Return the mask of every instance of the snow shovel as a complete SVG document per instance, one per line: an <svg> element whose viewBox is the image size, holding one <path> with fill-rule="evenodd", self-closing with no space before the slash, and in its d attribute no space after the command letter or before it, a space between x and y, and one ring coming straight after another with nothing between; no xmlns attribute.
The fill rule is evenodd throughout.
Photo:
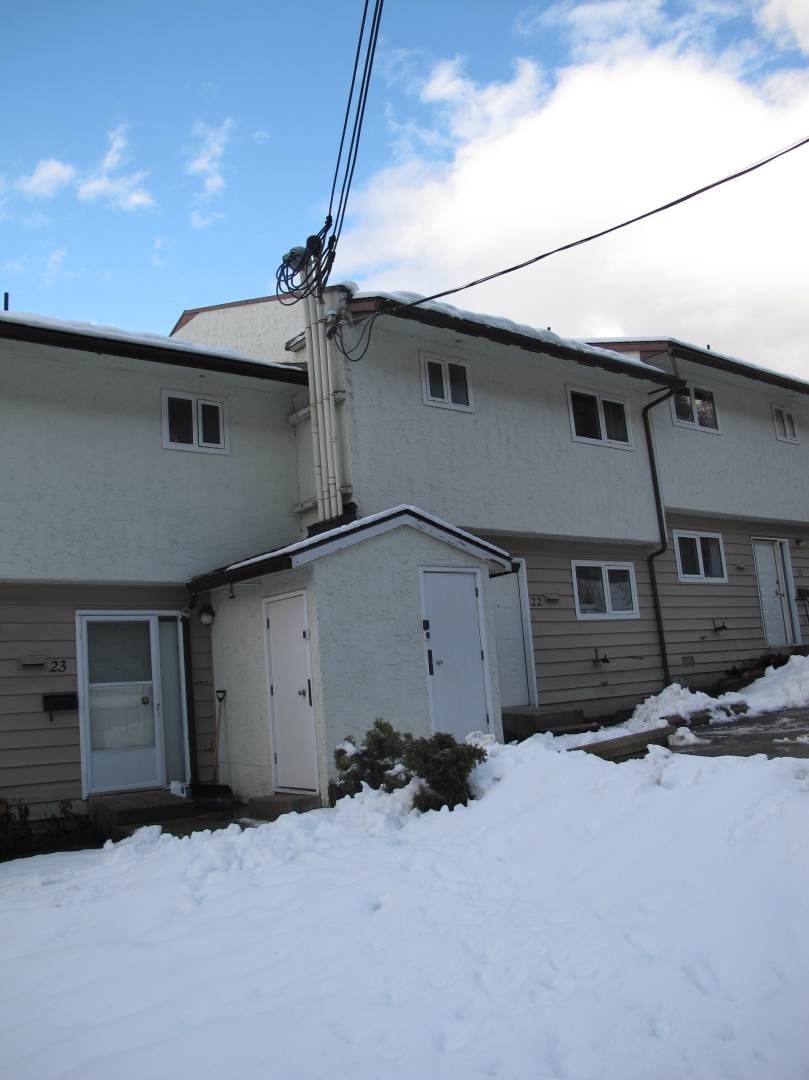
<svg viewBox="0 0 809 1080"><path fill-rule="evenodd" d="M213 752L213 775L211 783L194 783L190 785L191 797L201 805L212 809L233 807L234 799L232 788L228 785L218 783L219 769L219 750L222 710L227 691L223 690L216 690L217 706Z"/></svg>

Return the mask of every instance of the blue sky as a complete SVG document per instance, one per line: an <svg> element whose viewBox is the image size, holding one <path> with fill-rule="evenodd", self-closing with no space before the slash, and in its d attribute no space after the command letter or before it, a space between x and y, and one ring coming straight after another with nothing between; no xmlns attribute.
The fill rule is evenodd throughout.
<svg viewBox="0 0 809 1080"><path fill-rule="evenodd" d="M808 26L805 0L703 0L685 5L655 0L602 0L548 4L388 1L339 274L379 286L430 290L451 285L646 207L809 133ZM129 4L49 2L13 6L4 13L2 83L6 134L0 152L0 290L9 290L14 308L167 333L182 309L271 292L279 254L320 226L332 172L360 9L358 1L285 5L245 1L231 9L210 1ZM793 255L807 228L800 221L809 171L809 150L773 167L770 178L672 222L586 253L497 289L471 292L457 303L497 311L573 334L670 333L712 343L777 367L798 364L798 341L807 337L804 312L787 317L800 298L782 283L801 276ZM777 336L751 333L769 320L780 327ZM746 256L736 249L743 219Z"/></svg>

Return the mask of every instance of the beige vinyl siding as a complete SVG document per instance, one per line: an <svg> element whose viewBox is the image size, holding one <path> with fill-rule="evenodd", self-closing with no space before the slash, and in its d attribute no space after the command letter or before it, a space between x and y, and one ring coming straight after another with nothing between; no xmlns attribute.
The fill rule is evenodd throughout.
<svg viewBox="0 0 809 1080"><path fill-rule="evenodd" d="M28 803L33 820L59 812L59 802L70 800L76 813L87 811L81 796L81 769L78 713L54 712L52 721L42 709L42 694L77 691L75 610L177 610L188 602L185 588L7 584L0 586L0 798ZM210 633L196 618L191 620L194 708L201 734L198 738L201 778L210 771L213 722ZM44 667L20 667L19 658L27 656L65 660L66 672L49 674Z"/></svg>
<svg viewBox="0 0 809 1080"><path fill-rule="evenodd" d="M659 586L672 678L692 686L701 686L712 682L730 668L767 651L777 652L790 651L784 647L768 650L765 641L752 543L754 536L789 540L789 550L796 587L809 586L809 529L798 530L793 526L734 519L714 519L700 516L676 514L668 517L670 549L657 561ZM684 583L678 579L672 534L673 529L721 534L728 582ZM808 627L806 614L798 604L803 629ZM724 625L727 629L715 630L713 625Z"/></svg>
<svg viewBox="0 0 809 1080"><path fill-rule="evenodd" d="M646 561L650 548L641 546L517 539L511 537L497 539L514 557L525 557L537 681L539 707L548 711L583 710L586 716L605 716L634 706L640 699L661 689L663 678ZM574 560L633 563L640 617L577 620L571 565ZM600 658L606 655L610 663L596 662L596 650Z"/></svg>

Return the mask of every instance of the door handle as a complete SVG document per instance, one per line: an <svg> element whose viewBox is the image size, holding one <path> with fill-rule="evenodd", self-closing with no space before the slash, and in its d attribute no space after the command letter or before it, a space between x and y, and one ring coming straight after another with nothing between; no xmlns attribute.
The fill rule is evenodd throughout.
<svg viewBox="0 0 809 1080"><path fill-rule="evenodd" d="M141 697L141 704L143 705L147 705L151 702L149 697L145 695Z"/></svg>
<svg viewBox="0 0 809 1080"><path fill-rule="evenodd" d="M298 695L302 697L306 697L307 693L306 689L300 689L297 693L298 693Z"/></svg>
<svg viewBox="0 0 809 1080"><path fill-rule="evenodd" d="M442 660L444 659L435 659L434 662L437 665L442 665L444 661Z"/></svg>

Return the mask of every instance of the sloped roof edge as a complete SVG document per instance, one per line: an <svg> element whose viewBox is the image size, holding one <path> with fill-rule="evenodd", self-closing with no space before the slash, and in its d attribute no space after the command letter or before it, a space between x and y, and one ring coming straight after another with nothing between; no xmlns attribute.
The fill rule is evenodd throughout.
<svg viewBox="0 0 809 1080"><path fill-rule="evenodd" d="M511 567L511 557L506 551L413 505L401 504L381 512L364 517L298 542L233 563L192 579L187 585L194 594L239 581L243 581L303 565L358 542L403 526L415 528L498 566L507 572Z"/></svg>

